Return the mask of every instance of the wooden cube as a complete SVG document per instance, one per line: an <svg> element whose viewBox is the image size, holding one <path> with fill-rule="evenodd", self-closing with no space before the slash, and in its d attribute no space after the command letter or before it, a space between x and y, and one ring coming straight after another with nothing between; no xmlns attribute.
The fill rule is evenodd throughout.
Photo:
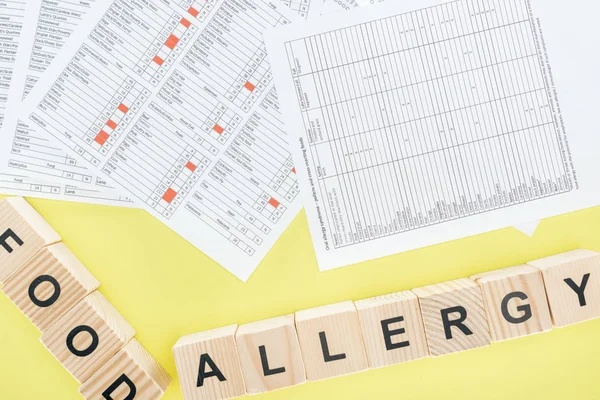
<svg viewBox="0 0 600 400"><path fill-rule="evenodd" d="M80 300L97 289L101 285L71 251L61 242L43 248L21 269L7 281L2 290L32 322L39 329L44 332Z"/></svg>
<svg viewBox="0 0 600 400"><path fill-rule="evenodd" d="M366 370L368 365L356 309L353 302L348 301L340 303L333 304L297 312L295 316L296 326L308 381L314 381Z"/></svg>
<svg viewBox="0 0 600 400"><path fill-rule="evenodd" d="M236 346L235 337L237 325L229 326L185 336L179 339L173 348L173 352L177 370L183 394L185 400L208 400L227 399L245 395L245 386Z"/></svg>
<svg viewBox="0 0 600 400"><path fill-rule="evenodd" d="M0 284L3 284L40 250L45 246L61 241L60 237L48 223L23 198L13 197L0 200Z"/></svg>
<svg viewBox="0 0 600 400"><path fill-rule="evenodd" d="M552 324L544 285L540 271L532 266L520 265L480 274L470 278L481 286L492 342L507 340L551 330Z"/></svg>
<svg viewBox="0 0 600 400"><path fill-rule="evenodd" d="M79 383L83 383L123 347L135 335L135 331L116 309L109 302L100 292L96 291L84 298L45 332L41 337L41 341L44 345L54 356L73 376Z"/></svg>
<svg viewBox="0 0 600 400"><path fill-rule="evenodd" d="M377 368L419 359L429 356L427 342L418 299L416 295L410 291L405 291L362 300L355 302L358 314L367 356L370 368Z"/></svg>
<svg viewBox="0 0 600 400"><path fill-rule="evenodd" d="M167 373L136 339L132 340L89 378L79 389L80 394L87 400L126 399L156 400L162 397L172 380Z"/></svg>
<svg viewBox="0 0 600 400"><path fill-rule="evenodd" d="M306 381L305 372L294 321L294 314L288 315L242 325L238 329L236 336L237 347L246 386L247 394L255 394L279 389L303 383Z"/></svg>
<svg viewBox="0 0 600 400"><path fill-rule="evenodd" d="M541 270L544 282L553 323L555 327L561 327L600 317L600 254L589 250L579 249L529 262L528 264Z"/></svg>
<svg viewBox="0 0 600 400"><path fill-rule="evenodd" d="M430 353L434 357L485 346L490 344L490 335L481 290L477 284L469 279L460 279L415 289L413 291L419 299Z"/></svg>

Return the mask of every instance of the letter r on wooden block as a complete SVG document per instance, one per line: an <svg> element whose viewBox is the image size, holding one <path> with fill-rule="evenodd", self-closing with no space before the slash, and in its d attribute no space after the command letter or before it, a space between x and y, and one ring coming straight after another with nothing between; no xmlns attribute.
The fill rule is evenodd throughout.
<svg viewBox="0 0 600 400"><path fill-rule="evenodd" d="M0 203L0 284L3 284L40 250L45 246L62 241L60 237L53 229L22 197L5 198Z"/></svg>
<svg viewBox="0 0 600 400"><path fill-rule="evenodd" d="M478 285L469 278L460 279L415 289L413 291L419 299L430 353L433 357L490 345L490 335L481 291Z"/></svg>
<svg viewBox="0 0 600 400"><path fill-rule="evenodd" d="M417 296L410 291L396 293L375 297L355 302L358 313L368 360L370 368L377 368L427 357L429 354L425 332Z"/></svg>
<svg viewBox="0 0 600 400"><path fill-rule="evenodd" d="M480 285L484 300L492 341L496 342L547 331L552 329L552 323L546 297L545 287L539 270L528 265L523 265L501 269L476 275L470 278Z"/></svg>
<svg viewBox="0 0 600 400"><path fill-rule="evenodd" d="M182 337L173 347L174 358L183 394L185 400L208 400L227 399L245 395L245 386L235 341L235 336L237 329L237 324L220 328Z"/></svg>
<svg viewBox="0 0 600 400"><path fill-rule="evenodd" d="M589 250L579 249L529 262L528 264L541 270L544 282L553 323L555 327L561 327L600 317L600 254Z"/></svg>
<svg viewBox="0 0 600 400"><path fill-rule="evenodd" d="M167 373L136 339L132 340L97 371L80 387L79 391L86 400L124 400L131 399L156 400L162 397L169 385L171 380Z"/></svg>
<svg viewBox="0 0 600 400"><path fill-rule="evenodd" d="M43 332L45 331L80 300L97 289L100 284L70 250L62 242L45 247L40 251L21 269L7 281L2 290L31 321L35 325Z"/></svg>
<svg viewBox="0 0 600 400"><path fill-rule="evenodd" d="M53 325L42 335L41 340L44 345L54 356L74 377L79 383L83 383L104 364L135 335L135 331L116 309L109 302L100 292L96 291L86 297Z"/></svg>
<svg viewBox="0 0 600 400"><path fill-rule="evenodd" d="M239 326L236 336L237 347L248 394L255 394L279 389L303 383L306 381L304 367L294 321L294 314L278 317Z"/></svg>
<svg viewBox="0 0 600 400"><path fill-rule="evenodd" d="M348 301L340 303L333 304L306 310L298 311L295 315L297 332L308 381L314 381L366 370L368 365L358 319L358 315L353 302Z"/></svg>

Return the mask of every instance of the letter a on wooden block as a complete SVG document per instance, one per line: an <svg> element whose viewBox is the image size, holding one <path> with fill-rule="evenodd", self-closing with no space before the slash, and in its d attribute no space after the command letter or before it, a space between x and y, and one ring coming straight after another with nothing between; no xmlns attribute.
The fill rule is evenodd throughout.
<svg viewBox="0 0 600 400"><path fill-rule="evenodd" d="M100 292L96 291L83 299L72 309L47 330L41 337L41 342L74 377L80 384L85 381L123 347L135 335L135 331L116 309L109 302Z"/></svg>
<svg viewBox="0 0 600 400"><path fill-rule="evenodd" d="M235 339L237 325L229 326L181 337L172 349L183 394L185 400L208 400L227 399L245 395L245 386L236 346Z"/></svg>
<svg viewBox="0 0 600 400"><path fill-rule="evenodd" d="M7 281L2 290L31 321L35 325L43 332L45 331L80 300L97 289L101 285L71 251L62 242L45 247L40 251L21 269Z"/></svg>
<svg viewBox="0 0 600 400"><path fill-rule="evenodd" d="M129 343L114 356L96 372L80 387L79 391L86 400L112 400L131 399L156 400L162 397L169 385L171 380L167 373L136 339L132 339Z"/></svg>
<svg viewBox="0 0 600 400"><path fill-rule="evenodd" d="M54 230L22 197L5 198L0 203L0 284L3 284L40 250L45 246L61 241L60 236Z"/></svg>
<svg viewBox="0 0 600 400"><path fill-rule="evenodd" d="M549 309L547 303L545 289L540 271L530 266L522 265L484 273L471 277L481 288L484 300L491 337L494 342L506 340L551 330L552 324Z"/></svg>
<svg viewBox="0 0 600 400"><path fill-rule="evenodd" d="M490 345L490 335L481 291L478 285L469 279L463 278L456 280L419 288L413 290L419 299L430 353L433 357Z"/></svg>
<svg viewBox="0 0 600 400"><path fill-rule="evenodd" d="M600 254L590 250L579 249L529 262L528 264L541 269L554 326L561 327L600 317Z"/></svg>
<svg viewBox="0 0 600 400"><path fill-rule="evenodd" d="M237 347L248 394L255 394L278 389L303 383L306 381L304 368L294 321L294 314L287 315L243 325L239 327L236 336Z"/></svg>
<svg viewBox="0 0 600 400"><path fill-rule="evenodd" d="M333 304L297 312L295 316L296 320L296 326L308 381L314 381L366 370L368 366L357 313L354 303L350 301Z"/></svg>
<svg viewBox="0 0 600 400"><path fill-rule="evenodd" d="M377 368L427 357L429 354L425 332L417 296L410 291L396 293L380 296L355 302L358 313L370 368Z"/></svg>

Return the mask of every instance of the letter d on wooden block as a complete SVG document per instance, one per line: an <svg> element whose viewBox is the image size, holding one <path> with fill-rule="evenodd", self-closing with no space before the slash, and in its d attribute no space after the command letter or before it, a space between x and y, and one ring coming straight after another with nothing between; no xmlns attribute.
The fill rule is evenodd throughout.
<svg viewBox="0 0 600 400"><path fill-rule="evenodd" d="M491 340L481 291L478 285L468 278L460 279L415 289L413 291L419 299L429 348L431 356L439 356L489 345Z"/></svg>
<svg viewBox="0 0 600 400"><path fill-rule="evenodd" d="M80 387L79 391L86 400L156 400L162 397L169 385L171 380L167 373L136 339L131 339L129 343L114 356L96 372Z"/></svg>
<svg viewBox="0 0 600 400"><path fill-rule="evenodd" d="M314 381L366 370L368 365L361 333L357 312L353 302L347 301L345 302L299 311L295 315L297 331L307 376L309 381Z"/></svg>
<svg viewBox="0 0 600 400"><path fill-rule="evenodd" d="M74 377L80 384L85 381L123 347L135 335L135 331L121 315L100 292L96 291L83 299L72 309L47 330L41 337L41 342Z"/></svg>
<svg viewBox="0 0 600 400"><path fill-rule="evenodd" d="M185 400L210 400L227 399L245 395L245 387L235 341L237 325L229 326L182 337L173 347L173 353L183 394Z"/></svg>
<svg viewBox="0 0 600 400"><path fill-rule="evenodd" d="M15 273L32 257L45 246L61 241L60 236L54 230L22 197L5 198L0 203L0 284L3 284Z"/></svg>
<svg viewBox="0 0 600 400"><path fill-rule="evenodd" d="M590 250L579 249L529 262L528 264L541 269L554 326L561 327L600 317L600 254Z"/></svg>

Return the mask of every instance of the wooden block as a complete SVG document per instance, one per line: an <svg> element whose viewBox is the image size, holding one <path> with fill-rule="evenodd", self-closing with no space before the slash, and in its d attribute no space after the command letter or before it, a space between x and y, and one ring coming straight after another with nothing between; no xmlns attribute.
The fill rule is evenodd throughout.
<svg viewBox="0 0 600 400"><path fill-rule="evenodd" d="M3 284L40 250L45 246L61 241L60 236L54 230L23 198L13 197L0 200L0 284Z"/></svg>
<svg viewBox="0 0 600 400"><path fill-rule="evenodd" d="M413 291L419 299L430 353L434 357L485 346L490 344L490 335L481 291L478 285L468 278L460 279L415 289Z"/></svg>
<svg viewBox="0 0 600 400"><path fill-rule="evenodd" d="M294 314L278 317L239 326L236 336L237 348L248 394L255 394L279 389L303 383L306 381L305 372L294 321Z"/></svg>
<svg viewBox="0 0 600 400"><path fill-rule="evenodd" d="M589 250L579 249L529 262L528 264L541 270L544 282L553 323L555 327L561 327L600 317L600 254Z"/></svg>
<svg viewBox="0 0 600 400"><path fill-rule="evenodd" d="M470 277L481 286L492 341L496 342L520 337L551 330L552 324L546 297L545 289L540 271L530 266L520 265L480 274Z"/></svg>
<svg viewBox="0 0 600 400"><path fill-rule="evenodd" d="M101 285L71 251L61 242L45 247L40 251L21 269L7 281L2 290L30 320L39 329L44 332L80 300L97 289Z"/></svg>
<svg viewBox="0 0 600 400"><path fill-rule="evenodd" d="M183 394L185 400L208 400L227 399L245 395L245 386L235 341L236 325L229 326L181 337L172 349Z"/></svg>
<svg viewBox="0 0 600 400"><path fill-rule="evenodd" d="M84 382L123 347L135 335L135 331L116 309L109 302L100 292L96 291L84 298L45 332L41 337L41 341L44 345L54 356L74 377L80 383Z"/></svg>
<svg viewBox="0 0 600 400"><path fill-rule="evenodd" d="M89 378L79 389L80 394L87 400L126 399L132 399L155 400L161 398L169 386L171 379L167 373L136 339L132 340Z"/></svg>
<svg viewBox="0 0 600 400"><path fill-rule="evenodd" d="M300 311L295 314L297 332L308 381L314 381L366 370L368 365L358 319L358 315L353 302L348 301Z"/></svg>
<svg viewBox="0 0 600 400"><path fill-rule="evenodd" d="M355 302L358 314L367 356L370 368L377 368L419 359L429 356L427 342L418 299L416 295L410 291L395 293L371 298Z"/></svg>

